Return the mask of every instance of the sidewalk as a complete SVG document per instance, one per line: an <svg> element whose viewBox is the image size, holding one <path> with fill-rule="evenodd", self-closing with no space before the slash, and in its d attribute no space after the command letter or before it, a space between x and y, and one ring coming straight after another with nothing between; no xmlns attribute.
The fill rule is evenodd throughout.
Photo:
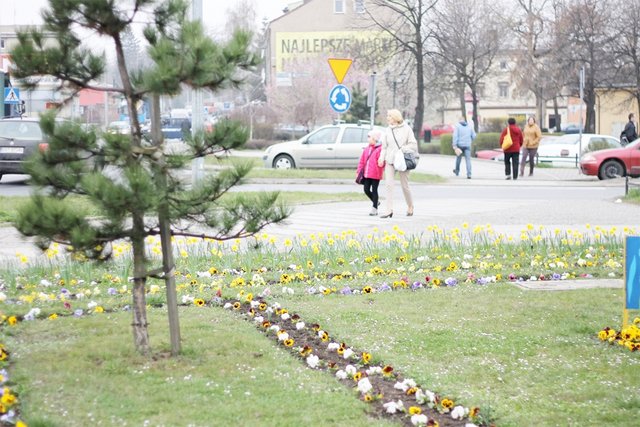
<svg viewBox="0 0 640 427"><path fill-rule="evenodd" d="M397 226L406 233L425 234L430 224L449 230L467 223L472 227L479 224L490 225L495 232L518 237L528 224L544 225L547 230L573 228L588 232L586 224L600 225L606 228L616 227L620 231L625 227L637 227L638 206L620 203L614 204L607 200L569 200L550 203L540 199L512 200L500 196L500 190L496 188L496 197L485 199L479 197L463 200L453 194L456 188L479 186L503 186L528 188L532 186L555 187L582 186L623 187L623 180L600 181L596 178L579 175L577 169L545 168L536 169L534 176L514 181L504 181L503 163L484 160L473 160L473 179L469 180L464 177L455 177L452 172L454 160L453 156L431 155L422 155L417 171L447 177L444 187L451 187L451 195L431 197L428 185L416 186L415 192L428 197L414 195L415 214L412 218L404 215L404 201L398 187L394 199L398 205L394 217L389 219L368 216L369 207L365 201L315 204L296 206L293 215L283 224L268 227L263 231L280 239L321 232L341 233L346 230L352 230L365 235L375 230L394 232L392 227ZM12 227L0 227L0 262L18 260L17 254L26 255L30 260L47 258L33 245L33 239L24 238ZM262 156L260 151L237 153L246 156ZM353 186L353 181L333 180L332 184L343 184ZM323 180L317 184L327 184L327 180Z"/></svg>

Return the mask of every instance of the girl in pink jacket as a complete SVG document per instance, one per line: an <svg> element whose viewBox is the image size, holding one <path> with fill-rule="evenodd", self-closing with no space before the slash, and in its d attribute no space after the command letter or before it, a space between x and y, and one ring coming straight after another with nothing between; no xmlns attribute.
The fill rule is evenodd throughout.
<svg viewBox="0 0 640 427"><path fill-rule="evenodd" d="M384 168L384 164L382 167L378 166L378 162L381 150L381 145L379 141L381 136L380 132L376 130L370 130L368 134L368 141L369 145L365 148L361 156L356 173L356 177L362 169L364 172L364 178L362 182L366 196L371 200L373 207L369 215L374 216L378 214L379 199L378 190L379 183L383 176Z"/></svg>

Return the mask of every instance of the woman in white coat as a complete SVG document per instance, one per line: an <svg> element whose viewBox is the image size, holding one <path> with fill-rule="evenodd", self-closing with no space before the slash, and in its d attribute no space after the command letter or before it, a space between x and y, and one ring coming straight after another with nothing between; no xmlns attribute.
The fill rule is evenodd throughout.
<svg viewBox="0 0 640 427"><path fill-rule="evenodd" d="M382 147L378 163L385 168L384 176L386 192L386 200L385 213L379 217L384 218L391 218L393 215L393 193L395 169L393 165L395 153L399 148L403 153L412 152L417 155L418 149L418 145L412 129L404 121L401 112L395 109L387 111L387 119L388 125L381 139L382 143ZM402 172L398 172L402 190L407 206L407 216L412 216L414 212L414 206L408 180L409 171L407 170Z"/></svg>

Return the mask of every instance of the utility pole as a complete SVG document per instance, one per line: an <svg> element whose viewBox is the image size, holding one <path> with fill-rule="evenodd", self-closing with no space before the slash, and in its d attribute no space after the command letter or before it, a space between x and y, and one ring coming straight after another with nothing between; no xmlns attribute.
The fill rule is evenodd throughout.
<svg viewBox="0 0 640 427"><path fill-rule="evenodd" d="M583 122L584 90L585 70L584 66L582 66L579 73L579 84L580 106L579 129L579 142L578 161L582 154L582 144ZM582 169L578 168L579 175Z"/></svg>
<svg viewBox="0 0 640 427"><path fill-rule="evenodd" d="M203 110L204 106L203 99L203 94L201 90L192 90L192 104L191 123L192 135L203 129ZM198 157L192 161L192 180L194 185L203 180L204 158L202 157ZM202 0L192 0L192 20L202 22Z"/></svg>

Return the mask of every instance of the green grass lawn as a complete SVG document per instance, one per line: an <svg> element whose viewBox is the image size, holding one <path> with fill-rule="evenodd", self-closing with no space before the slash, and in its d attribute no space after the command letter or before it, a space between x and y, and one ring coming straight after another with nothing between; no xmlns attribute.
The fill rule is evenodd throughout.
<svg viewBox="0 0 640 427"><path fill-rule="evenodd" d="M595 225L588 234L530 227L514 240L465 225L452 230L432 229L432 239L406 235L400 230L367 234L318 232L281 242L262 234L245 247L232 243L176 241L176 285L179 301L210 300L220 290L225 298L270 290L269 303L277 302L309 324L318 323L334 341L372 354L375 364L389 364L401 375L466 407L476 406L499 426L632 425L640 410L640 353L600 341L597 334L603 327L621 328L623 289L552 291L524 291L505 278L528 280L592 277L614 281L623 277L623 239ZM0 306L2 335L0 347L9 352L0 367L8 370L10 388L17 393L24 420L31 426L142 425L202 426L231 425L295 426L300 425L390 425L372 416L371 407L358 400L358 394L339 383L330 373L312 370L240 316L217 307L179 307L183 353L175 358L168 357L169 339L166 309L158 307L165 303L164 282L153 279L147 285L152 355L146 358L135 352L130 326L132 314L121 309L131 304L131 263L125 246L114 246L115 262L99 264L67 261L12 266L0 271ZM395 291L340 295L346 287L358 291L368 285L379 290L388 284ZM33 309L42 310L34 321L25 321L23 316ZM401 288L417 281L427 287L413 291ZM106 308L107 312L88 314L95 305ZM84 310L80 319L70 315L76 310ZM20 319L13 327L10 315ZM149 267L158 266L157 256Z"/></svg>
<svg viewBox="0 0 640 427"><path fill-rule="evenodd" d="M358 296L280 296L277 301L309 323L317 322L338 342L344 342L358 350L371 352L375 361L387 363L428 390L437 391L463 405L478 406L500 426L604 425L627 426L640 410L637 394L640 383L638 354L600 343L595 334L602 326L619 324L622 290L586 290L549 292L523 291L510 284L468 285L434 290L400 291ZM366 405L327 373L314 371L263 336L253 325L222 309L189 307L180 310L184 354L176 358L167 358L168 338L165 310L152 309L150 319L154 358L139 357L132 349L129 312L105 313L79 319L70 317L21 323L5 336L6 348L14 349L10 373L19 387L23 412L29 426L139 425L254 425L257 416L264 426L329 425L391 425L368 417Z"/></svg>
<svg viewBox="0 0 640 427"><path fill-rule="evenodd" d="M254 167L248 175L248 179L255 178L266 179L270 178L275 179L336 179L355 180L355 168L351 169L292 169L288 170L264 168L262 160L257 158L237 157L227 157L215 158L213 155L206 158L206 164L213 166L219 166L224 167L229 166L236 162L251 163ZM424 183L439 183L446 182L446 179L436 175L411 172L409 176L411 182Z"/></svg>
<svg viewBox="0 0 640 427"><path fill-rule="evenodd" d="M107 314L80 319L60 317L54 321L26 322L15 328L5 340L9 348L14 348L11 370L11 379L19 384L21 406L25 420L30 427L119 426L127 425L138 426L293 426L308 425L391 426L390 422L368 418L366 405L326 373L311 370L266 339L255 327L220 309L199 309L192 307L180 310L184 353L176 358L166 357L167 340L166 313L162 310L153 310L150 317L151 335L156 351L152 358L142 357L133 351L130 327L131 315L125 312Z"/></svg>

